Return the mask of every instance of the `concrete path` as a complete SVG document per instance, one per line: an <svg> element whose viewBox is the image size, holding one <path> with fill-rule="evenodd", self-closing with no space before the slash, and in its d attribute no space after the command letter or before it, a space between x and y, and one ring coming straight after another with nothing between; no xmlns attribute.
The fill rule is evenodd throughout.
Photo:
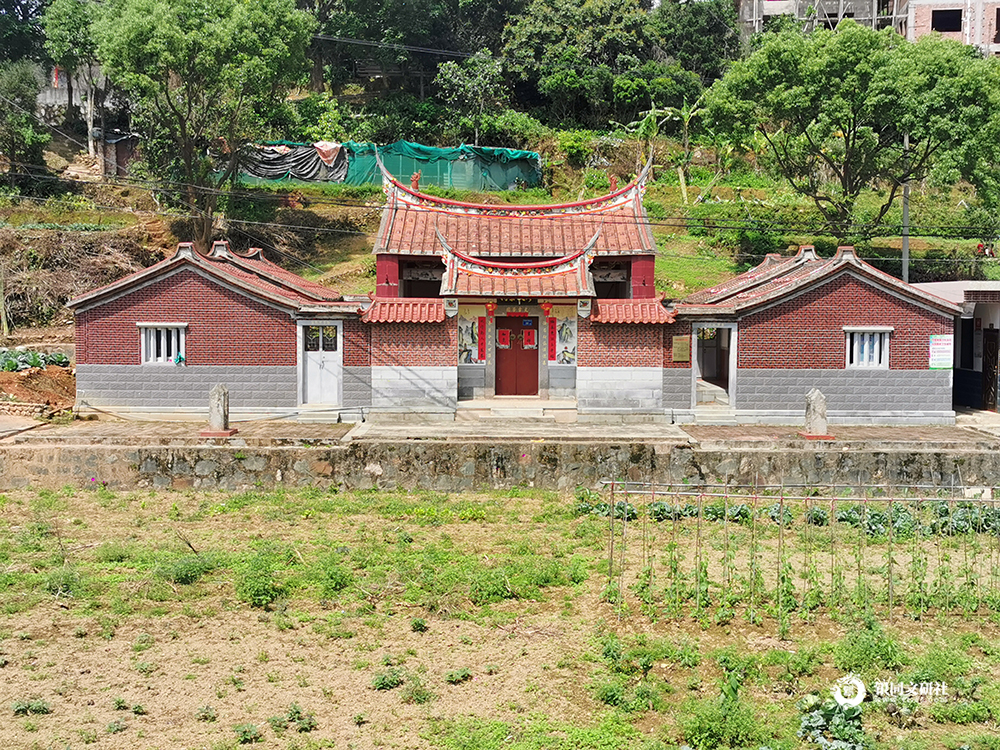
<svg viewBox="0 0 1000 750"><path fill-rule="evenodd" d="M824 450L889 448L992 450L1000 449L1000 414L985 412L961 412L956 426L892 427L868 426L830 426L834 441L806 441L799 435L797 426L710 426L649 423L621 424L559 423L525 419L445 422L396 422L374 421L357 424L302 423L291 420L266 420L234 424L240 431L231 439L206 439L198 436L207 423L170 421L166 422L115 419L85 420L62 425L45 424L29 419L0 415L0 444L45 444L165 446L193 445L270 446L294 445L300 446L360 443L431 442L459 442L508 443L517 442L690 444L707 449L815 448Z"/></svg>

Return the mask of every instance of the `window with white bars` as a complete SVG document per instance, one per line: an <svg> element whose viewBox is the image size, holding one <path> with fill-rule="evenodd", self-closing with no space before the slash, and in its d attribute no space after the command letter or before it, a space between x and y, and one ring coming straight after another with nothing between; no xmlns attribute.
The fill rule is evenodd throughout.
<svg viewBox="0 0 1000 750"><path fill-rule="evenodd" d="M845 328L846 350L846 365L847 369L862 368L888 369L890 354L890 338L893 328L871 328L861 329Z"/></svg>
<svg viewBox="0 0 1000 750"><path fill-rule="evenodd" d="M138 323L141 343L141 360L143 364L181 365L186 362L185 353L186 323Z"/></svg>

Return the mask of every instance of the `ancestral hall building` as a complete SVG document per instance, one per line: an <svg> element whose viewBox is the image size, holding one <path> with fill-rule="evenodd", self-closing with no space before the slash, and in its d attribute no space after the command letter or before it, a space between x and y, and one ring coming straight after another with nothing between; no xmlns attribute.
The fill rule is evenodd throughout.
<svg viewBox="0 0 1000 750"><path fill-rule="evenodd" d="M654 292L655 243L642 205L646 172L629 185L594 200L546 206L479 205L431 197L384 175L387 198L376 242L376 292L368 298L351 298L301 278L264 259L259 250L239 255L219 241L206 256L183 243L172 258L69 302L76 313L78 408L204 416L209 388L218 382L229 386L234 417L267 416L353 420L379 418L455 419L481 415L534 415L566 420L801 423L806 393L815 386L827 394L830 422L881 423L947 423L953 421L951 361L954 319L962 308L874 269L845 247L826 260L807 247L793 257L773 256L741 276L677 302L667 303Z"/></svg>

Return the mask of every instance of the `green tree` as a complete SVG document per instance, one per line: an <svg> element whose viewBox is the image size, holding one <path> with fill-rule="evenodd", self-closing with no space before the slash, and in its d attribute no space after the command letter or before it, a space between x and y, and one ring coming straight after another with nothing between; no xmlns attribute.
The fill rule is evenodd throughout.
<svg viewBox="0 0 1000 750"><path fill-rule="evenodd" d="M676 60L686 69L697 73L707 85L722 75L727 64L739 56L740 44L736 6L731 0L710 0L692 1L668 0L663 2L652 12L651 21L660 38L660 45L665 52Z"/></svg>
<svg viewBox="0 0 1000 750"><path fill-rule="evenodd" d="M500 61L495 60L488 49L483 49L460 63L450 61L440 64L435 80L445 101L457 108L461 115L472 121L474 133L474 145L479 147L479 138L482 124L488 108L494 109L504 102L504 91Z"/></svg>
<svg viewBox="0 0 1000 750"><path fill-rule="evenodd" d="M73 82L77 72L82 72L87 85L86 100L87 105L88 149L90 156L96 155L93 134L96 101L101 77L98 66L96 42L93 35L93 26L100 8L96 4L87 0L54 0L45 10L41 20L45 35L44 48L54 63L66 71L68 104L67 111L67 121L75 117Z"/></svg>
<svg viewBox="0 0 1000 750"><path fill-rule="evenodd" d="M796 191L812 199L836 237L843 239L869 233L881 223L907 180L922 179L934 171L941 177L976 176L984 162L996 163L996 125L1000 110L997 62L980 58L974 49L934 35L909 44L890 29L877 32L844 20L835 31L819 30L807 36L793 31L771 36L754 54L732 66L710 91L707 103L715 129L744 137L753 129L763 136L781 173ZM854 207L862 189L884 188L882 203L862 227Z"/></svg>
<svg viewBox="0 0 1000 750"><path fill-rule="evenodd" d="M42 55L42 34L39 20L46 4L45 0L0 0L0 60L40 59Z"/></svg>
<svg viewBox="0 0 1000 750"><path fill-rule="evenodd" d="M549 101L555 120L569 119L605 125L614 105L614 84L617 76L628 73L650 58L651 44L647 14L637 0L533 0L506 29L504 53L509 71L532 86ZM622 91L633 107L633 91Z"/></svg>
<svg viewBox="0 0 1000 750"><path fill-rule="evenodd" d="M184 203L197 215L194 241L203 249L211 242L218 191L236 175L241 150L250 142L268 135L268 118L283 105L287 91L305 70L305 54L313 23L308 15L295 9L293 0L117 0L95 26L99 55L110 78L129 94L147 134L144 155L154 173L164 180L180 179ZM209 151L220 153L222 164L216 164Z"/></svg>
<svg viewBox="0 0 1000 750"><path fill-rule="evenodd" d="M32 173L44 171L43 148L49 139L47 134L39 128L34 113L41 84L33 64L24 60L0 64L0 152L9 162L8 183L12 189L31 185Z"/></svg>

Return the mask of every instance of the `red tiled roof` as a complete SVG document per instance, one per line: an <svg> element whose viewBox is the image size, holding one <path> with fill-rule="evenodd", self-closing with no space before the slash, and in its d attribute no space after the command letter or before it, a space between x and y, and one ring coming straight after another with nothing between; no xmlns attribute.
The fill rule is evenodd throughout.
<svg viewBox="0 0 1000 750"><path fill-rule="evenodd" d="M596 323L633 324L667 324L675 322L676 313L665 308L660 299L599 299L594 301L590 320Z"/></svg>
<svg viewBox="0 0 1000 750"><path fill-rule="evenodd" d="M445 320L444 302L440 299L428 298L376 298L368 310L363 313L361 318L364 323L439 323Z"/></svg>
<svg viewBox="0 0 1000 750"><path fill-rule="evenodd" d="M950 314L958 314L960 307L921 290L875 268L857 257L852 247L839 247L835 258L824 259L817 256L813 248L808 246L800 249L796 256L787 259L769 255L765 262L745 273L715 287L693 294L675 306L684 315L703 316L734 315L761 305L780 300L790 294L828 280L840 273L851 272L882 286L898 296L910 298Z"/></svg>
<svg viewBox="0 0 1000 750"><path fill-rule="evenodd" d="M508 297L591 297L595 294L588 268L588 251L581 251L572 256L536 264L508 263L486 261L452 252L446 254L441 294L445 296Z"/></svg>
<svg viewBox="0 0 1000 750"><path fill-rule="evenodd" d="M476 257L558 257L568 255L585 246L597 235L593 251L598 255L631 255L652 253L655 246L641 201L642 191L638 185L584 205L519 207L491 206L456 206L425 196L390 188L374 252L407 255L440 255L442 248L438 232L453 250Z"/></svg>
<svg viewBox="0 0 1000 750"><path fill-rule="evenodd" d="M319 306L331 308L342 304L340 294L334 290L304 279L264 259L257 253L246 256L235 255L220 243L209 255L202 255L194 251L190 243L182 243L173 257L68 301L67 306L75 307L94 302L127 290L137 284L186 265L199 269L222 282L226 282L269 301L296 309Z"/></svg>

